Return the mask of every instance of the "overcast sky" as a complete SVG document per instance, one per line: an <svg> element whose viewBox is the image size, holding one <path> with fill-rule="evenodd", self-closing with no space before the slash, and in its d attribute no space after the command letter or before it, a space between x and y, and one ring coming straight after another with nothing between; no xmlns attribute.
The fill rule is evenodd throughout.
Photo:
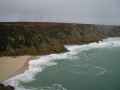
<svg viewBox="0 0 120 90"><path fill-rule="evenodd" d="M0 21L47 21L64 22L70 22L87 23L92 23L109 24L119 24L120 26L120 0L0 0Z"/></svg>

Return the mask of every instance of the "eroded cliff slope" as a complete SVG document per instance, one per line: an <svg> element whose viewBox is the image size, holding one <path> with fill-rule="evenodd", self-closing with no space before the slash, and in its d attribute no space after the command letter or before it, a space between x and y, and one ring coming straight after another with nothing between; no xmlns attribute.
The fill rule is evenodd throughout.
<svg viewBox="0 0 120 90"><path fill-rule="evenodd" d="M32 22L18 22L14 23L0 23L0 56L17 55L37 55L53 53L57 53L62 52L67 50L64 47L65 44L81 44L93 42L96 42L103 39L103 38L120 36L120 26L109 26L101 25L83 24L77 24L59 23L50 23Z"/></svg>

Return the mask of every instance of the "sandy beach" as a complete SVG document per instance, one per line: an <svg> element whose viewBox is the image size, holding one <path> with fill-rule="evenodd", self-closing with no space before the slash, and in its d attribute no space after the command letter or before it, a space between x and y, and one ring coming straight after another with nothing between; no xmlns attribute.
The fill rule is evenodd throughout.
<svg viewBox="0 0 120 90"><path fill-rule="evenodd" d="M31 56L17 56L15 57L0 57L0 81L6 80L7 79L15 75L19 74L23 72L28 68L28 63L30 59L31 61Z"/></svg>

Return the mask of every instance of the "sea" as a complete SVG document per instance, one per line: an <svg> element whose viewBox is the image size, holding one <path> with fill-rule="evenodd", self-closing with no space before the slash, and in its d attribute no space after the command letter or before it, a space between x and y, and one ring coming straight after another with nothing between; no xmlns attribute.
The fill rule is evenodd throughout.
<svg viewBox="0 0 120 90"><path fill-rule="evenodd" d="M63 53L46 55L42 56L39 56L35 59L30 61L28 70L27 70L23 73L15 76L9 79L4 81L5 84L7 84L11 85L15 87L15 90L120 90L120 40L119 36L114 38L110 38L104 39L102 41L81 45L65 45L65 47L70 51Z"/></svg>

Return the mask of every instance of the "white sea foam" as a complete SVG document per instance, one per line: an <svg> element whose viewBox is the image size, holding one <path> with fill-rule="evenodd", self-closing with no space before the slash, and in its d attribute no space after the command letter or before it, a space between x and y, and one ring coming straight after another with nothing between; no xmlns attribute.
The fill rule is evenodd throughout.
<svg viewBox="0 0 120 90"><path fill-rule="evenodd" d="M99 66L95 66L96 69L99 69L99 72L95 74L98 76L104 75L107 71L105 68Z"/></svg>
<svg viewBox="0 0 120 90"><path fill-rule="evenodd" d="M52 86L41 87L41 89L39 90L68 90L62 86L64 85L62 85L57 83L55 84L50 85Z"/></svg>
<svg viewBox="0 0 120 90"><path fill-rule="evenodd" d="M99 43L94 42L96 43L92 43L83 45L75 45L71 46L69 45L65 45L65 46L69 51L69 52L57 54L53 54L42 56L41 56L37 59L36 60L32 60L29 62L29 66L28 70L27 70L23 73L9 79L3 82L6 84L9 84L16 87L16 90L31 90L29 89L22 89L24 88L19 86L19 81L30 82L28 81L34 80L34 76L39 72L40 72L46 67L54 65L56 65L58 64L54 61L57 60L68 58L68 59L75 55L79 52L84 51L95 48L102 48L107 47L111 48L112 47L116 47L120 46L120 38L107 38L109 39L105 39L102 41L97 42ZM104 73L103 71L102 73ZM66 90L65 88L64 90Z"/></svg>
<svg viewBox="0 0 120 90"><path fill-rule="evenodd" d="M63 87L63 85L56 83L54 84L53 84L50 86L48 86L40 87L39 90L65 90L69 90L67 88ZM18 89L16 90L38 90L37 88L25 88L21 86L20 86L16 88Z"/></svg>
<svg viewBox="0 0 120 90"><path fill-rule="evenodd" d="M120 38L116 37L117 38L113 38L103 39L103 41L99 41L97 44L97 42L83 45L75 45L73 46L69 45L65 45L66 48L70 51L74 53L76 52L77 53L78 52L87 50L95 48L103 48L108 47L106 48L113 47L119 47L120 45Z"/></svg>

